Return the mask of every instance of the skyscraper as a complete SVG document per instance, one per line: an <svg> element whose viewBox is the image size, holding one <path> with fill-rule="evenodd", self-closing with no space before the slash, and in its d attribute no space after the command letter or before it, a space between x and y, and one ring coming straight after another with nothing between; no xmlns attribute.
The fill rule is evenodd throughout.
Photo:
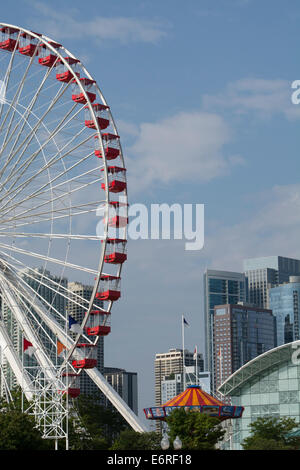
<svg viewBox="0 0 300 470"><path fill-rule="evenodd" d="M248 301L253 304L260 307L269 308L269 303L268 288L289 281L290 276L300 276L300 260L278 256L271 256L267 257L248 259L244 260L244 271L247 279L248 289Z"/></svg>
<svg viewBox="0 0 300 470"><path fill-rule="evenodd" d="M65 316L67 302L62 290L67 287L68 282L66 278L62 278L45 269L37 268L20 269L20 273L27 283L37 294L37 299L41 301L53 317L57 319L59 314ZM17 321L11 312L3 297L1 297L1 317L10 333L14 346L20 357L22 356L22 347L23 333ZM56 348L51 346L50 336L55 341L54 336L46 324L40 325L41 318L35 319L34 310L30 318L31 323L35 322L40 329L40 335L50 351L52 350L52 359L55 364L56 358ZM2 355L1 360L2 371L7 384L8 388L13 389L17 384L16 379L4 355ZM24 365L32 364L32 360L29 356L24 358Z"/></svg>
<svg viewBox="0 0 300 470"><path fill-rule="evenodd" d="M80 375L80 388L81 392L90 395L96 395L100 397L100 401L103 402L104 398L98 387L94 383L91 379L85 372ZM74 293L74 301L77 295L86 300L89 301L91 297L93 289L93 286L83 284L79 282L68 282L68 290ZM81 306L74 302L70 301L67 305L67 309L68 313L76 322L81 323L84 315L85 311ZM97 346L97 367L102 374L104 370L104 341L103 337L100 337ZM95 299L94 303L102 307L102 302Z"/></svg>
<svg viewBox="0 0 300 470"><path fill-rule="evenodd" d="M182 379L184 370L190 366L195 366L196 362L194 358L194 354L185 349L184 352L185 366L183 369L183 349L169 349L168 353L160 353L155 355L155 405L160 406L163 402L163 401L166 396L166 389L162 394L162 385L166 378L175 377L175 383L171 386L175 396L183 391L183 385L184 381ZM199 369L203 371L203 366L204 364L202 354L198 353L197 362ZM157 421L156 425L157 431L161 431L162 427L161 423ZM168 396L170 396L170 389L168 392ZM181 378L176 380L176 377Z"/></svg>
<svg viewBox="0 0 300 470"><path fill-rule="evenodd" d="M216 305L231 304L236 304L239 302L245 302L247 299L246 284L245 275L242 273L207 269L204 275L204 310L205 332L205 341L206 363L205 369L211 372L212 379L214 375L214 350L213 352L214 338L213 324L214 308ZM212 382L212 391L214 391L213 384L213 379Z"/></svg>
<svg viewBox="0 0 300 470"><path fill-rule="evenodd" d="M283 344L295 341L300 339L300 276L290 276L289 283L280 284L269 289L269 303L274 315L276 319L277 333L277 345L279 346Z"/></svg>
<svg viewBox="0 0 300 470"><path fill-rule="evenodd" d="M137 372L127 372L126 370L118 368L104 367L104 376L107 381L117 392L123 399L136 415L138 415L138 395ZM114 407L105 396L105 406L110 407L108 408Z"/></svg>
<svg viewBox="0 0 300 470"><path fill-rule="evenodd" d="M176 374L183 375L183 353L182 349L170 349L169 352L165 353L156 354L155 361L155 404L159 407L162 403L162 382L164 378L174 374L174 377ZM185 366L194 366L196 361L195 361L193 353L192 353L185 349ZM202 354L198 353L198 360L197 358L198 366L202 372L203 370L203 359ZM179 392L183 392L183 381L180 381L180 387Z"/></svg>
<svg viewBox="0 0 300 470"><path fill-rule="evenodd" d="M161 404L165 403L179 394L183 391L183 374L175 374L173 373L168 376L164 377L161 383ZM203 368L203 360L201 366L196 369L196 365L192 366L187 366L185 369L185 379L186 387L192 385L198 385L206 392L210 394L210 373L202 370Z"/></svg>
<svg viewBox="0 0 300 470"><path fill-rule="evenodd" d="M230 375L252 359L276 346L276 322L271 310L269 310L245 304L232 305L228 304L214 307L214 389L216 390Z"/></svg>

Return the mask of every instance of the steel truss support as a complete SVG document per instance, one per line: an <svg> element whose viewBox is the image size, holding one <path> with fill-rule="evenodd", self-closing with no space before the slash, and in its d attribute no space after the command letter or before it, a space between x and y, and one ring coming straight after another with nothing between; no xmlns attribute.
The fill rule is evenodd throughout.
<svg viewBox="0 0 300 470"><path fill-rule="evenodd" d="M10 287L20 293L24 298L26 300L31 303L31 307L36 311L39 316L57 338L61 342L65 345L67 349L72 349L74 346L74 341L66 332L54 318L51 314L38 299L32 299L32 293L28 288L23 285L21 285L19 280L12 270L7 268L10 274L6 273L6 279L10 279ZM107 397L128 423L136 432L146 432L147 428L123 400L120 396L114 389L105 379L97 368L86 370L86 372L98 387ZM40 366L44 369L46 374L49 374L50 382L58 378L54 373L52 364L45 364L40 360ZM21 318L21 325L22 323L22 317L26 325L26 313L20 308L15 309ZM37 344L38 339L31 335L29 338L33 345ZM12 308L17 307L16 301L15 304ZM75 352L80 356L80 351ZM8 289L6 287L5 293Z"/></svg>

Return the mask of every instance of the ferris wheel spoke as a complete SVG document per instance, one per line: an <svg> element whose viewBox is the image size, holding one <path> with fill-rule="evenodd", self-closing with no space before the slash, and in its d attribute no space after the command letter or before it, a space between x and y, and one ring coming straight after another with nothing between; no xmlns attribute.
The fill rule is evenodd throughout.
<svg viewBox="0 0 300 470"><path fill-rule="evenodd" d="M24 181L18 186L15 186L13 182L8 190L5 193L1 199L0 197L0 202L13 194L15 195L9 200L10 201L15 198L20 192L22 190L35 179L43 172L47 170L52 166L65 158L83 145L90 140L90 136L89 136L78 144L63 154L56 158L61 151L56 153L54 157L42 167L39 171L34 173L31 177ZM86 156L78 161L72 166L57 175L55 179L62 177L66 173L82 163L86 159L90 157L93 153L92 152ZM52 185L48 181L39 189L41 190L48 185ZM3 211L8 202L1 207ZM80 131L76 137L76 138L80 136ZM11 180L12 176L8 179Z"/></svg>
<svg viewBox="0 0 300 470"><path fill-rule="evenodd" d="M37 312L33 313L33 310L28 306L34 307L36 304L35 299L37 298L49 308L62 322L62 327L66 327L66 317L60 312L50 303L44 298L40 295L38 291L28 284L24 278L18 272L14 271L15 280L18 283L17 286L12 285L17 295L22 302L28 313L37 322L36 316ZM44 333L45 333L53 344L53 346L56 346L56 343L43 327L39 321L39 327L43 328ZM35 281L37 279L27 273L25 275ZM30 291L30 295L23 295L26 291ZM19 286L26 287L25 291L23 289L19 289L18 290ZM50 286L43 284L43 285L51 290ZM30 305L26 305L23 299ZM11 267L10 263L7 262L7 265Z"/></svg>
<svg viewBox="0 0 300 470"><path fill-rule="evenodd" d="M97 207L84 210L83 209L77 212L70 213L69 208L66 208L66 213L61 215L41 218L43 215L48 216L50 211L46 211L37 215L36 214L32 214L29 216L18 219L16 218L7 219L1 222L3 226L9 222L14 224L9 226L5 225L5 228L11 228L15 229L21 227L29 226L46 222L58 220L63 220L63 219L77 216L87 214L91 214L98 211L98 204ZM22 220L27 218L30 220L27 222L19 223L15 223L18 220ZM78 206L78 208L83 208L88 206L91 204L83 204ZM33 217L41 217L37 220L33 220ZM102 202L106 203L106 201L99 201L99 206Z"/></svg>
<svg viewBox="0 0 300 470"><path fill-rule="evenodd" d="M25 108L25 112L24 113L20 118L18 122L11 133L8 139L5 138L0 151L0 154L4 151L6 147L9 143L13 137L21 122L22 122L22 125L16 138L13 145L12 149L10 149L10 152L12 152L17 144L19 140L21 134L26 124L26 120L30 113L31 113L34 106L45 83L47 79L50 75L52 71L53 66L47 70L38 88L34 94L32 99L28 106ZM8 135L9 129L7 129L6 136Z"/></svg>
<svg viewBox="0 0 300 470"><path fill-rule="evenodd" d="M41 233L19 232L7 232L1 231L0 233L0 237L7 237L26 238L30 238L63 239L84 240L93 241L97 241L105 239L105 237L104 236L92 235L80 235L64 233L60 234L50 233L49 234L45 233Z"/></svg>
<svg viewBox="0 0 300 470"><path fill-rule="evenodd" d="M22 212L17 214L19 220L26 218L26 214L30 217L34 216L36 212L35 211L40 208L48 205L51 207L54 202L58 202L59 199L63 199L71 193L70 192L64 193L51 199L48 199L40 204L36 204L35 206L27 208L26 210ZM100 200L96 201L92 201L88 203L74 206L75 205L70 205L65 209L71 210L75 208L76 209L83 207L91 206L92 208L96 205L96 209L101 204L105 202L105 200ZM8 222L14 221L16 220L16 216L3 220L2 218L1 223L2 225ZM43 212L42 215L49 213L47 212ZM12 210L10 209L5 213L8 213ZM0 225L0 233L2 229ZM14 225L10 227L15 227ZM72 191L75 192L75 189Z"/></svg>
<svg viewBox="0 0 300 470"><path fill-rule="evenodd" d="M18 299L21 304L23 309L27 312L26 314L27 318L31 324L32 328L36 329L37 328L39 329L38 330L42 331L44 335L52 345L54 347L56 347L56 343L53 338L38 319L37 318L34 314L31 307L35 306L34 305L30 296L27 296L25 300L24 301L24 296L20 295L20 294L17 289L14 289L14 293ZM36 294L35 291L34 294ZM43 300L45 299L40 299ZM30 320L31 317L31 322Z"/></svg>
<svg viewBox="0 0 300 470"><path fill-rule="evenodd" d="M36 334L31 324L29 323L28 318L23 309L20 305L20 294L12 281L6 278L0 273L0 278L1 290L7 304L14 316L20 327L21 331L24 331L27 337L35 346L35 356L38 362L44 369L47 376L53 380L55 377L51 371L53 371L53 364L46 351L40 339Z"/></svg>
<svg viewBox="0 0 300 470"><path fill-rule="evenodd" d="M19 41L21 32L20 34L20 32L18 33L18 37L14 48L11 55L8 67L6 72L5 77L3 82L4 90L6 90L9 84L14 61L17 49L17 45ZM5 100L1 100L0 113L0 120L2 116L3 107L5 102Z"/></svg>
<svg viewBox="0 0 300 470"><path fill-rule="evenodd" d="M71 144L73 140L77 139L84 130L85 129L81 129L75 136L73 134L72 139L71 139L60 149L58 151L53 157L53 158L44 165L39 170L38 174L42 173L44 171L49 169L54 164L56 164L61 161L67 156L71 154L73 152L78 148L86 143L90 140L90 136L82 141L74 147L63 154L60 153L67 147L67 146ZM17 177L19 180L18 172L15 172L13 175L11 171L9 175L9 176L6 177L5 181L8 182L14 177ZM6 197L12 193L14 191L11 191L7 190L5 196ZM15 191L16 190L20 187L15 188L14 186L14 181L11 186ZM38 173L34 172L34 176L36 177ZM27 166L30 168L30 165ZM25 184L25 182L22 183ZM59 157L57 156L60 155Z"/></svg>
<svg viewBox="0 0 300 470"><path fill-rule="evenodd" d="M43 87L43 93L45 94L51 90L53 88L54 90L57 86L56 82L51 80L49 80L49 84L45 87ZM28 98L32 95L34 98L35 92L34 88L19 100L19 103L22 107L23 103L27 102ZM47 103L43 103L45 104L39 105L36 109L36 111L38 111L44 107L45 107ZM53 70L55 66L56 62L53 65L53 66L46 68L50 71L54 71ZM25 104L24 107L26 107Z"/></svg>
<svg viewBox="0 0 300 470"><path fill-rule="evenodd" d="M31 164L38 155L43 149L56 135L57 134L62 131L62 130L73 118L73 117L63 124L64 122L72 112L76 106L76 104L71 107L71 108L66 114L63 119L59 123L53 132L49 135L45 141L42 146L40 144L39 148L28 157L17 170L18 172L24 168L24 167L27 168L29 164ZM6 181L9 180L13 172L20 161L21 160L24 153L22 153L19 157L17 161L14 165L10 173L7 177ZM78 113L81 111L79 109ZM14 153L13 156L15 155Z"/></svg>
<svg viewBox="0 0 300 470"><path fill-rule="evenodd" d="M29 285L26 282L18 273L14 272L14 282L8 280L16 296L21 300L23 296L25 302L29 303L33 310L34 311L27 307L28 312L35 321L38 321L38 325L41 326L39 321L35 317L33 311L38 315L41 320L46 323L47 327L51 330L54 335L59 337L60 340L63 340L68 349L72 350L75 345L75 341L66 331L67 329L68 319L64 316L51 304L35 290ZM88 343L93 344L91 338L83 334L82 336ZM57 321L60 317L62 321L62 324ZM48 307L46 312L44 305ZM53 313L55 313L57 318L54 317Z"/></svg>
<svg viewBox="0 0 300 470"><path fill-rule="evenodd" d="M5 258L5 263L15 271L17 276L22 276L16 269L16 265L21 267L28 277L35 281L41 282L42 285L57 293L59 290L59 295L62 295L68 301L74 303L84 310L84 311L88 311L89 304L89 300L81 296L77 293L68 289L48 276L43 272L40 273L33 269L29 267L16 258L15 258L10 254L6 254L0 251ZM103 310L96 303L92 306L96 309ZM7 257L9 257L13 262L8 262ZM33 272L29 275L28 271ZM38 275L40 278L39 280Z"/></svg>
<svg viewBox="0 0 300 470"><path fill-rule="evenodd" d="M26 200L35 197L44 192L45 188L49 187L56 188L62 185L62 182L53 187L53 183L58 179L63 177L64 175L72 172L76 168L82 164L94 154L91 152L77 160L74 164L69 167L64 169L64 171L55 176L52 180L45 183L28 196L27 195ZM12 200L16 198L19 193L15 192L14 190L9 191L11 192L6 191L4 196L0 199L1 202L4 199L9 198L9 201L7 203L0 207L0 210L3 210L10 201L10 204ZM83 141L75 147L66 152L58 158L57 158L56 162L63 160L66 157L73 153L76 149L82 145ZM48 170L56 161L52 161L51 163L47 164L41 168L39 174L43 171ZM25 181L28 184L38 177L37 172L35 172L30 179ZM72 180L70 179L63 182L67 184ZM95 168L100 170L103 166L102 165ZM16 191L20 189L20 185L16 188ZM77 175L76 178L80 177L82 175ZM25 189L23 185L21 189ZM24 186L25 182L22 183ZM73 179L76 177L71 178Z"/></svg>
<svg viewBox="0 0 300 470"><path fill-rule="evenodd" d="M49 257L40 253L34 252L27 250L22 249L12 245L8 245L0 242L0 247L9 251L11 251L25 255L29 257L35 258L59 265L78 270L83 272L88 273L95 275L98 275L98 271L94 269L89 268L68 262L67 262L63 260L51 257Z"/></svg>
<svg viewBox="0 0 300 470"><path fill-rule="evenodd" d="M2 130L2 129L8 118L8 117L12 110L13 110L12 115L9 126L9 128L11 124L15 113L16 106L18 102L19 97L22 92L26 78L27 75L34 61L35 55L33 55L30 59L28 64L22 77L18 85L17 90L8 108L7 112L4 117L0 125L0 134Z"/></svg>
<svg viewBox="0 0 300 470"><path fill-rule="evenodd" d="M10 159L17 155L20 150L21 152L19 159L22 157L26 150L28 146L34 137L37 131L43 122L43 121L48 114L55 105L57 101L61 98L68 88L70 84L71 83L69 83L65 85L61 85L61 86L58 91L54 98L51 100L50 104L47 109L44 113L38 120L34 126L32 127L30 131L15 151L10 158ZM2 176L3 172L0 172L0 177Z"/></svg>
<svg viewBox="0 0 300 470"><path fill-rule="evenodd" d="M15 187L15 179L12 183L9 189L8 188L5 197L15 192L18 193L20 188L23 189L34 179L36 179L38 176L60 162L66 157L70 155L90 140L90 136L89 136L81 141L75 146L63 153L62 152L65 148L71 145L72 141L78 139L80 135L85 129L81 129L78 133L69 140L62 148L58 150L52 158L47 162L36 172L24 181L19 185ZM19 179L24 173L25 175L26 170L30 169L30 164L28 164L24 171L20 174L16 171L7 178L6 182L11 180L14 177ZM89 153L88 155L80 160L79 164L85 159L91 156L93 153ZM69 171L69 169L63 171L65 172L61 172L61 176L67 171Z"/></svg>
<svg viewBox="0 0 300 470"><path fill-rule="evenodd" d="M21 202L18 200L12 205L11 203L18 197L19 192L14 194L0 209L3 211L3 215L5 215L13 209L22 205L26 202L35 199L35 200L40 196L45 197L47 192L53 193L54 190L58 190L63 187L72 183L80 183L83 178L89 175L93 176L94 173L99 172L99 167L93 168L82 174L73 177L65 181L58 183L53 186L53 183L58 179L60 179L72 169L80 165L81 161L89 158L92 155L88 155L80 161L78 161L70 168L64 172L60 173L50 181L49 181L36 190L35 192L25 198L23 198ZM58 197L54 198L52 197L48 199L48 202L54 202L54 201L62 198L66 195L73 193L85 187L83 184L80 188L76 188L70 189ZM103 179L100 174L96 179L92 181L92 184L99 181ZM91 184L91 182L88 182L87 185ZM4 211L5 207L8 210Z"/></svg>
<svg viewBox="0 0 300 470"><path fill-rule="evenodd" d="M35 132L40 126L42 123L44 114L38 121L27 136L23 141L21 145L27 142L22 151L18 157L11 171L12 172L16 167L21 160L24 154L32 140L35 135ZM76 104L71 107L52 133L48 136L46 141L43 144L43 149L46 144L50 142L50 141L57 132L62 129L63 121L68 118L69 115L72 111L75 108ZM0 178L3 174L3 172L8 164L9 164L18 153L21 148L20 145L15 152L11 152L8 157L7 162L5 168L0 171ZM32 158L37 156L41 150L39 147L38 151L34 152L30 157L32 163ZM50 112L51 108L51 104L50 104L46 113ZM66 87L62 89L62 93L65 91ZM23 165L27 163L29 159L27 158L26 162ZM30 136L30 140L28 142L28 136ZM8 176L10 179L11 173ZM58 100L57 94L56 97ZM52 102L53 104L53 99ZM53 105L54 106L55 102Z"/></svg>

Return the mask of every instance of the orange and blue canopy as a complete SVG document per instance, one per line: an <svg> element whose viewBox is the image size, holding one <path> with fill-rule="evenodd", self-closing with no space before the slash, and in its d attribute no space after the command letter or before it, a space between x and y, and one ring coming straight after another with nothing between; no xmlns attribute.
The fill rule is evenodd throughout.
<svg viewBox="0 0 300 470"><path fill-rule="evenodd" d="M200 406L207 405L220 406L224 406L225 404L210 395L200 388L201 387L194 386L189 387L183 392L177 396L168 401L161 406Z"/></svg>
<svg viewBox="0 0 300 470"><path fill-rule="evenodd" d="M147 419L165 419L174 409L183 408L187 411L196 411L207 414L211 416L218 417L222 420L232 418L237 418L241 417L244 409L243 407L229 406L202 390L200 386L189 386L185 391L158 407L145 408L144 411Z"/></svg>

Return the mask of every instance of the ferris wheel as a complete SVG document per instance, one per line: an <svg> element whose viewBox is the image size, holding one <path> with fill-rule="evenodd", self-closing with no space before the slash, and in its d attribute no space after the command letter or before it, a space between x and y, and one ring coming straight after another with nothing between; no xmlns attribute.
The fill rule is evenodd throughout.
<svg viewBox="0 0 300 470"><path fill-rule="evenodd" d="M110 110L96 82L79 60L60 44L45 36L20 27L0 23L0 286L1 304L0 339L1 361L8 366L29 400L50 389L56 393L65 385L64 392L72 399L80 393L76 380L81 373L86 373L119 411L136 431L143 432L145 427L99 372L95 351L100 338L110 333L112 308L121 295L120 283L122 267L127 258L126 251L128 212L126 171L119 136ZM89 299L70 289L66 279L93 286ZM74 333L70 328L70 319L75 307L82 313ZM26 364L24 351L29 347L33 353Z"/></svg>

